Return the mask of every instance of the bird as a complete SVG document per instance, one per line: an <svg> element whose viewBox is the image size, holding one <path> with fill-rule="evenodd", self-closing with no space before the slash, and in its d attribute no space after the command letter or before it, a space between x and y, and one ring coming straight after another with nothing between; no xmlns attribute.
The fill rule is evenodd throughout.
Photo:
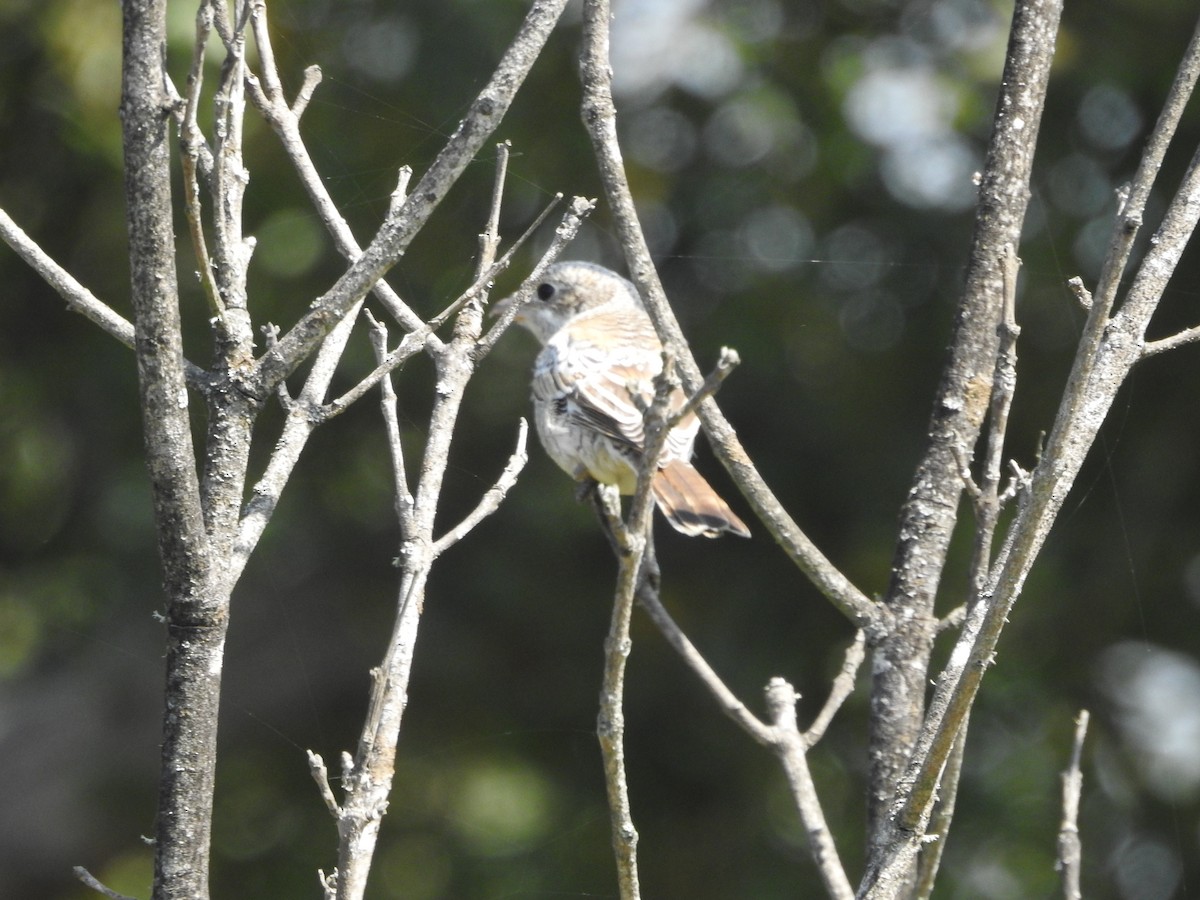
<svg viewBox="0 0 1200 900"><path fill-rule="evenodd" d="M532 394L537 434L548 455L575 480L616 486L620 494L634 494L645 443L643 412L654 400L654 380L663 370L663 348L634 284L602 265L579 261L553 263L531 293L514 295L499 302L492 311L496 317L515 307L514 321L532 333L542 346L533 366ZM675 530L690 536L718 537L726 533L749 538L749 529L690 463L700 422L690 411L670 430L649 487L657 506ZM668 400L669 411L677 414L687 402L682 389L675 387Z"/></svg>

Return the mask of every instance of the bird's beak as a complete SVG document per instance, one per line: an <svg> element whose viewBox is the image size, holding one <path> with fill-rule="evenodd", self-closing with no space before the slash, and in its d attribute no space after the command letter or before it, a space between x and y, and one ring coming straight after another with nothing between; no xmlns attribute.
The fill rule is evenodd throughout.
<svg viewBox="0 0 1200 900"><path fill-rule="evenodd" d="M525 305L523 297L518 293L505 298L490 306L487 315L489 319L499 319L514 308L518 311L512 320L518 323L522 323L524 312L522 308Z"/></svg>

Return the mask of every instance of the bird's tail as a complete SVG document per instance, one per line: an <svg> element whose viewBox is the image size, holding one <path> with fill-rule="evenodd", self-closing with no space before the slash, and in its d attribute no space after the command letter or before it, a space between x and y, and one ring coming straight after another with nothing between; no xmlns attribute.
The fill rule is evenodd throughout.
<svg viewBox="0 0 1200 900"><path fill-rule="evenodd" d="M691 464L682 460L673 460L658 470L650 486L657 505L675 529L687 535L714 538L726 532L742 537L750 537L750 531Z"/></svg>

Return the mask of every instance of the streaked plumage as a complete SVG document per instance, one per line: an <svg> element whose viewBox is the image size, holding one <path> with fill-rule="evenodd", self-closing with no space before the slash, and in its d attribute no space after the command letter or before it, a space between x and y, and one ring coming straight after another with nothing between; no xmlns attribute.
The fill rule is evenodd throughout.
<svg viewBox="0 0 1200 900"><path fill-rule="evenodd" d="M662 347L633 284L601 266L582 262L563 262L550 267L534 296L521 305L515 320L533 333L544 346L534 364L532 387L536 427L543 446L556 463L578 481L590 477L627 495L635 490L638 463L644 444L643 414L630 393L632 387L648 405L654 397L653 379L662 369ZM748 529L689 462L700 421L691 413L670 432L651 487L657 504L677 531L714 538L725 532L749 537ZM681 409L686 398L677 388L670 399L672 410ZM512 298L501 303L499 310L517 301Z"/></svg>

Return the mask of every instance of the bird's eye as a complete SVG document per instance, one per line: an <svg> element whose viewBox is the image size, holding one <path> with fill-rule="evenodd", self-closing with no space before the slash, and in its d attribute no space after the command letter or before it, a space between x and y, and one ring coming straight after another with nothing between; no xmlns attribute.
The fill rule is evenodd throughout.
<svg viewBox="0 0 1200 900"><path fill-rule="evenodd" d="M551 283L543 283L536 289L536 294L539 299L545 301L549 300L555 293L556 289Z"/></svg>

